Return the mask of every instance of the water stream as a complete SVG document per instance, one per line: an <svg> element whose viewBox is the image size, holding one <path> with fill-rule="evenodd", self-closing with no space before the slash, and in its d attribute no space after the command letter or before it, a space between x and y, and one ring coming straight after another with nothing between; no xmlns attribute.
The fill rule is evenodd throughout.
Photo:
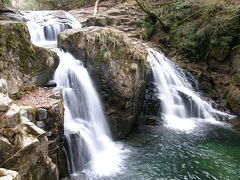
<svg viewBox="0 0 240 180"><path fill-rule="evenodd" d="M84 177L98 179L106 176L110 177L120 172L123 167L123 159L127 151L122 149L122 144L113 142L111 135L103 109L101 101L90 77L87 71L80 60L76 59L69 53L57 48L57 37L59 33L68 28L80 28L80 23L73 18L69 13L63 12L65 17L60 20L55 17L56 13L49 11L34 11L32 12L22 12L25 18L31 36L31 40L35 45L47 48L51 48L58 54L60 61L59 65L54 74L54 79L62 90L63 94L65 112L64 113L64 132L68 147L67 146L71 175L72 178L81 180Z"/></svg>
<svg viewBox="0 0 240 180"><path fill-rule="evenodd" d="M150 63L152 69L154 80L154 84L157 90L157 97L161 102L161 108L159 116L164 122L168 127L177 129L178 130L190 131L199 126L203 123L209 123L227 125L226 123L222 123L217 120L218 115L227 117L225 118L229 118L234 117L226 113L217 110L212 107L211 104L204 100L202 96L197 92L195 91L182 69L180 68L173 62L166 57L160 52L158 52L152 49L148 49L148 60Z"/></svg>
<svg viewBox="0 0 240 180"><path fill-rule="evenodd" d="M90 76L80 60L76 59L70 54L58 49L57 51L60 59L60 63L55 73L55 79L63 91L65 110L64 128L66 137L68 144L68 150L70 162L72 179L81 180L90 180L94 179L99 180L167 180L173 179L198 180L236 180L240 179L240 135L227 123L215 120L219 115L229 119L230 116L213 108L210 103L204 100L200 94L194 91L194 89L187 79L183 71L175 64L159 52L149 49L148 59L151 65L154 76L154 83L157 89L157 96L161 102L161 112L158 119L164 120L164 125L158 126L147 126L143 125L130 135L127 140L121 143L116 143L112 141L107 122L102 105ZM57 39L57 34L67 28L80 27L80 24L70 15L65 12L64 21L60 21L48 12L26 12L24 13L31 36L31 40L36 45L46 47L56 47Z"/></svg>
<svg viewBox="0 0 240 180"><path fill-rule="evenodd" d="M111 176L121 171L124 150L121 150L121 145L113 142L111 136L100 100L89 75L87 71L79 60L76 60L71 54L60 51L58 54L60 58L60 63L55 73L55 77L54 78L58 84L63 90L65 112L64 116L64 131L68 144L68 149L72 174L73 177L78 177L82 172L91 177L99 178L103 176Z"/></svg>

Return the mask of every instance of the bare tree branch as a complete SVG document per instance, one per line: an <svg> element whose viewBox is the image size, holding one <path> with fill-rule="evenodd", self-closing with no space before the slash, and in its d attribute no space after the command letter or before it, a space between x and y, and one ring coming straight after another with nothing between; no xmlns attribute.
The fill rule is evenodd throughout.
<svg viewBox="0 0 240 180"><path fill-rule="evenodd" d="M94 16L96 16L98 11L98 6L101 0L96 0L94 10Z"/></svg>
<svg viewBox="0 0 240 180"><path fill-rule="evenodd" d="M140 8L147 14L154 24L158 22L159 22L159 23L161 26L163 31L168 31L169 29L169 27L165 25L158 15L157 15L153 12L149 10L149 8L145 5L144 0L135 0Z"/></svg>

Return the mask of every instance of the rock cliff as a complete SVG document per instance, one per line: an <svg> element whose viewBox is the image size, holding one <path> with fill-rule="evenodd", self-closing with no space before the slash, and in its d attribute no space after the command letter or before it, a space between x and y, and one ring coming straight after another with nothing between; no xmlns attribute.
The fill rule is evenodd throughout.
<svg viewBox="0 0 240 180"><path fill-rule="evenodd" d="M146 46L138 41L125 36L123 32L113 28L101 27L89 27L84 29L74 30L67 30L60 34L59 39L59 46L72 53L77 57L83 60L86 66L96 81L99 88L105 104L106 111L110 119L114 136L118 138L124 138L128 134L140 113L146 82L147 74L149 70L149 65L146 59L147 55Z"/></svg>

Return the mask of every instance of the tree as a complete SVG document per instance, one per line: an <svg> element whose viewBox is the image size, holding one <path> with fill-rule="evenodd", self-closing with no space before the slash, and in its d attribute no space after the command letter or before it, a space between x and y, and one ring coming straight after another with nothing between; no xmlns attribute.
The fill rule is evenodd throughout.
<svg viewBox="0 0 240 180"><path fill-rule="evenodd" d="M150 19L153 23L154 24L159 23L163 31L165 32L169 31L169 27L165 25L165 24L157 14L156 14L152 11L145 5L144 0L135 0L140 8L148 15Z"/></svg>
<svg viewBox="0 0 240 180"><path fill-rule="evenodd" d="M98 6L101 0L96 0L94 10L94 16L96 16L98 11Z"/></svg>

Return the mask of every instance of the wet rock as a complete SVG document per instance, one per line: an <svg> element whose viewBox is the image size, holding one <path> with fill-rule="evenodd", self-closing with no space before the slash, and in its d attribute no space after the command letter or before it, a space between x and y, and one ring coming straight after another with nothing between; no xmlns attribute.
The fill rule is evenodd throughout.
<svg viewBox="0 0 240 180"><path fill-rule="evenodd" d="M47 82L44 86L47 87L56 87L57 85L57 83L53 80L51 80Z"/></svg>
<svg viewBox="0 0 240 180"><path fill-rule="evenodd" d="M156 116L156 117L160 115L161 105L161 100L157 97L158 91L153 82L153 75L151 70L148 75L148 80L145 94L144 98L143 107L143 115L146 117L152 116ZM146 119L147 121L147 118Z"/></svg>
<svg viewBox="0 0 240 180"><path fill-rule="evenodd" d="M153 126L158 125L163 125L163 121L161 120L162 119L157 116L145 116L145 123L143 124L148 125L152 125Z"/></svg>
<svg viewBox="0 0 240 180"><path fill-rule="evenodd" d="M59 45L64 49L69 51L79 58L85 60L84 63L92 75L100 90L102 96L103 96L107 113L110 118L110 122L114 136L118 138L124 138L128 133L136 121L138 115L141 110L141 107L146 84L146 75L150 68L146 59L147 57L147 53L145 45L125 36L123 32L112 28L89 27L84 29L76 30L67 30L60 34L59 39Z"/></svg>

